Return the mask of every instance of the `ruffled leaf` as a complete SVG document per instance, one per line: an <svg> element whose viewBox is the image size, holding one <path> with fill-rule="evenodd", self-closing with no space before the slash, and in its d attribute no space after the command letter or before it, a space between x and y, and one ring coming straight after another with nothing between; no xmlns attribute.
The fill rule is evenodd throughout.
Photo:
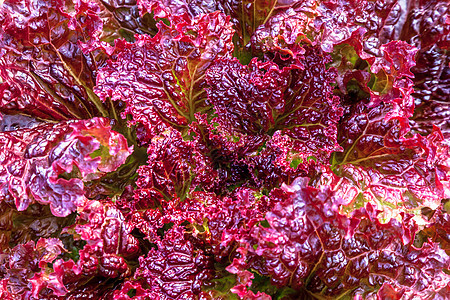
<svg viewBox="0 0 450 300"><path fill-rule="evenodd" d="M133 42L135 34L144 34L155 35L157 31L156 22L149 13L141 13L138 7L136 0L127 1L113 0L95 0L99 7L99 16L103 23L103 29L99 39L112 44L117 38L124 38L128 41Z"/></svg>
<svg viewBox="0 0 450 300"><path fill-rule="evenodd" d="M403 21L402 16L405 15L406 7L402 7L403 4L396 0L392 0L380 2L374 1L358 1L335 0L331 1L323 1L317 9L321 15L314 21L316 29L320 29L320 35L317 35L317 41L325 52L332 52L334 46L344 43L348 43L354 45L360 53L360 56L364 59L381 56L380 46L388 41L398 38L398 27L401 27Z"/></svg>
<svg viewBox="0 0 450 300"><path fill-rule="evenodd" d="M240 1L218 1L222 6L225 13L231 16L232 20L236 27L239 37L238 48L243 48L249 43L252 35L259 26L263 24L273 15L278 11L285 11L290 9L295 11L295 7L301 4L302 1L279 1L275 0L263 1L251 1L244 0Z"/></svg>
<svg viewBox="0 0 450 300"><path fill-rule="evenodd" d="M429 225L427 225L419 234L419 238L439 243L440 248L444 250L450 256L450 215L448 211L444 207L436 210L433 215ZM447 206L450 204L447 200Z"/></svg>
<svg viewBox="0 0 450 300"><path fill-rule="evenodd" d="M118 284L122 279L131 276L131 268L128 264L128 259L136 259L140 251L138 240L130 234L131 228L125 220L123 215L114 204L90 200L83 207L78 209L79 214L74 225L64 229L64 234L72 236L73 240L77 242L77 247L73 247L65 257L54 262L53 271L50 276L57 278L66 291L65 296L69 298L85 297L88 295L95 298L108 297L108 293L112 293L111 288ZM109 279L106 284L105 278Z"/></svg>
<svg viewBox="0 0 450 300"><path fill-rule="evenodd" d="M251 229L259 222L263 220L264 214L269 210L270 204L267 197L259 195L255 190L241 188L236 190L232 197L224 197L208 204L206 211L205 217L207 221L209 236L212 251L215 256L215 260L220 261L230 256L236 255L235 251L239 241L248 234Z"/></svg>
<svg viewBox="0 0 450 300"><path fill-rule="evenodd" d="M58 278L50 274L54 271L46 265L53 262L61 253L65 251L63 245L59 239L40 239L36 244L32 241L25 244L21 244L14 247L6 260L6 269L7 289L13 294L21 299L38 299L42 297L41 292L45 295L50 289L57 296L64 295L67 291Z"/></svg>
<svg viewBox="0 0 450 300"><path fill-rule="evenodd" d="M105 58L101 55L83 54L79 43L88 43L95 40L102 27L102 22L95 13L96 9L95 4L78 1L74 3L61 0L50 1L23 0L19 1L5 1L2 6L0 16L0 73L2 80L0 84L0 113L25 114L43 119L57 120L82 119L98 116L109 116L108 111L93 92L98 67Z"/></svg>
<svg viewBox="0 0 450 300"><path fill-rule="evenodd" d="M55 217L48 206L39 204L38 203L32 204L24 211L17 211L14 204L10 205L4 201L0 203L0 250L6 252L10 248L20 244L25 244L31 241L37 241L41 238L48 238L58 236L62 229L73 222L73 218L70 216L63 218Z"/></svg>
<svg viewBox="0 0 450 300"><path fill-rule="evenodd" d="M399 294L418 295L431 298L440 290L445 290L450 281L450 276L445 273L450 258L433 243L425 244L419 250L412 245L416 228L408 217L402 224L392 219L388 224L381 224L377 219L376 212L370 208L357 211L350 217L339 214L336 209L339 201L327 187L317 189L306 186L306 179L302 179L289 186L285 186L280 190L273 191L271 196L282 200L266 215L267 225L255 226L250 235L254 238L248 252L265 261L261 268L257 262L253 263L259 272L270 276L273 284L281 287L287 285L298 290L305 290L318 297L337 297L345 293L355 296L369 297L377 294L381 296L385 291L380 285L389 285L393 292Z"/></svg>
<svg viewBox="0 0 450 300"><path fill-rule="evenodd" d="M190 0L138 0L138 3L143 11L144 9L148 12L153 12L156 18L166 18L170 20L179 16L187 15L191 18L194 18L200 15L208 14L214 12L218 10L222 10L216 0L198 0L194 1Z"/></svg>
<svg viewBox="0 0 450 300"><path fill-rule="evenodd" d="M136 192L139 197L150 197L153 201L166 199L169 200L175 196L183 200L190 196L191 192L197 189L207 188L212 186L217 173L212 167L209 157L203 154L198 147L195 141L184 141L180 133L175 130L170 130L162 133L152 139L147 150L149 155L148 164L140 167L138 171L139 175L137 182L139 188Z"/></svg>
<svg viewBox="0 0 450 300"><path fill-rule="evenodd" d="M377 107L371 108L366 107L363 103L359 103L346 114L339 128L339 141L345 152L335 154L333 159L336 166L335 172L339 178L331 179L334 175L330 177L336 190L340 190L345 198L346 204L352 207L368 201L378 209L385 212L384 218L397 217L399 211L416 211L423 207L437 208L440 204L441 199L448 193L445 162L448 155L448 147L443 144L443 135L437 130L427 137L416 136L408 136L408 124L404 118L394 119L386 118L392 111L390 106L381 104Z"/></svg>
<svg viewBox="0 0 450 300"><path fill-rule="evenodd" d="M0 133L0 141L3 151L2 165L0 169L1 187L0 199L9 203L14 203L19 211L25 210L32 202L36 201L42 204L50 204L51 211L56 216L67 216L85 202L83 182L99 178L109 172L116 170L126 159L133 150L127 146L125 138L116 132L112 131L107 119L95 118L91 120L72 121L55 124L45 124L29 129Z"/></svg>
<svg viewBox="0 0 450 300"><path fill-rule="evenodd" d="M138 40L132 44L123 41L116 43L116 51L120 52L115 59L111 61L99 72L96 91L103 100L110 96L112 100L121 100L127 103L125 113L132 115L134 122L139 122L145 129L137 134L141 142L146 143L154 136L162 132L171 126L179 130L185 129L188 124L195 120L194 114L207 107L206 103L205 80L204 75L211 62L218 57L227 56L232 48L231 39L233 31L229 22L226 17L218 13L200 16L190 21L185 21L181 17L172 21L170 26L159 23L159 31L156 36L152 38L144 35L138 36Z"/></svg>
<svg viewBox="0 0 450 300"><path fill-rule="evenodd" d="M313 160L326 164L330 153L340 149L336 142L336 126L342 111L339 107L338 98L332 95L332 89L329 83L333 81L335 73L333 69L327 69L325 65L329 57L315 48L308 48L302 60L280 70L276 64L271 62L261 63L255 59L247 66L243 66L236 60L218 60L210 69L206 75L210 86L207 91L209 102L214 105L217 116L211 121L217 124L217 129L225 136L245 140L249 136L267 135L271 136L271 143L276 144L281 150L277 163L288 167L293 163L303 169Z"/></svg>
<svg viewBox="0 0 450 300"><path fill-rule="evenodd" d="M310 1L293 1L294 5L292 8L288 9L279 10L271 15L267 20L256 29L251 37L252 52L256 54L265 53L279 53L285 56L289 55L293 57L303 53L303 50L299 44L303 41L307 43L312 43L308 38L313 38L314 26L314 20L319 14L317 9L319 1L314 0Z"/></svg>
<svg viewBox="0 0 450 300"><path fill-rule="evenodd" d="M163 240L157 244L158 248L150 250L146 257L139 258L139 265L134 277L142 281L144 286L162 299L189 299L202 294L202 287L205 282L213 276L212 267L210 258L204 254L202 250L194 248L193 243L184 237L183 229L179 227L175 227L167 231Z"/></svg>
<svg viewBox="0 0 450 300"><path fill-rule="evenodd" d="M429 134L433 129L433 125L439 126L444 136L448 139L450 136L450 96L450 62L448 50L450 45L450 24L448 20L449 6L443 1L413 1L410 5L410 7L405 24L401 33L401 38L414 45L419 48L416 58L416 65L412 70L414 77L414 93L411 95L414 97L416 104L414 115L411 119L411 125L414 131L423 134Z"/></svg>

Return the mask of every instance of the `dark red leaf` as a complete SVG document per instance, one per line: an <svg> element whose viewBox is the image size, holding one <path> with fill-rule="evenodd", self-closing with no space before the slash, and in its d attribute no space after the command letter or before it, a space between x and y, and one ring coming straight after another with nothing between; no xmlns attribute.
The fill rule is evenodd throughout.
<svg viewBox="0 0 450 300"><path fill-rule="evenodd" d="M450 44L450 24L448 20L449 7L445 1L432 0L434 1L412 1L405 24L401 33L401 39L405 40L419 48L416 60L416 66L411 69L414 74L414 93L412 94L415 99L416 107L411 123L413 130L421 134L429 134L433 129L433 125L439 126L441 130L446 138L450 138L450 102L449 98L450 90L450 63L448 51Z"/></svg>
<svg viewBox="0 0 450 300"><path fill-rule="evenodd" d="M101 55L97 57L93 54L83 54L80 47L79 43L88 43L95 39L102 27L102 23L95 13L96 9L94 4L81 1L72 2L61 0L22 0L18 1L5 1L2 6L0 16L0 73L2 80L0 87L0 113L26 114L43 119L57 120L78 119L90 118L96 116L109 116L108 112L93 91L97 69L104 59Z"/></svg>
<svg viewBox="0 0 450 300"><path fill-rule="evenodd" d="M445 250L448 255L450 255L450 214L443 208L438 208L434 213L431 220L429 225L425 229L420 232L420 236L423 238L428 238L432 241L438 243L443 250Z"/></svg>
<svg viewBox="0 0 450 300"><path fill-rule="evenodd" d="M158 248L150 250L146 257L140 257L139 262L139 268L137 269L134 278L144 280L144 285L162 299L192 299L197 295L201 295L201 290L204 282L211 278L212 274L212 267L210 258L205 255L202 250L194 248L193 244L189 240L185 239L183 229L179 227L175 227L167 231L163 240L158 243Z"/></svg>
<svg viewBox="0 0 450 300"><path fill-rule="evenodd" d="M403 118L391 119L387 117L392 111L390 106L381 104L373 108L366 107L363 103L359 103L346 114L339 128L339 142L344 149L343 153L335 153L333 160L337 167L334 171L339 177L332 179L335 175L331 175L330 179L335 190L340 190L345 197L346 205L355 208L366 202L371 202L373 206L385 213L383 217L387 220L392 217L398 217L397 212L419 210L423 207L437 208L441 200L448 192L448 180L446 163L448 155L448 147L443 144L443 135L437 130L427 137L415 136L408 135L408 122Z"/></svg>
<svg viewBox="0 0 450 300"><path fill-rule="evenodd" d="M448 89L450 20L445 0L287 0L283 1L161 0L0 0L0 263L0 298L10 299L248 299L447 299L450 292L449 228L450 162Z"/></svg>
<svg viewBox="0 0 450 300"><path fill-rule="evenodd" d="M249 43L252 35L259 26L265 24L270 17L280 11L285 11L289 10L293 13L296 13L299 6L301 11L303 1L293 1L295 0L281 1L271 0L263 1L259 0L255 1L242 0L236 1L220 1L216 1L221 4L223 10L226 14L231 16L232 20L236 27L239 38L238 48L243 48Z"/></svg>
<svg viewBox="0 0 450 300"><path fill-rule="evenodd" d="M100 38L100 40L111 43L118 38L124 38L129 41L134 41L134 34L147 34L154 35L157 31L156 23L149 13L144 14L140 12L136 0L127 1L115 0L95 0L100 9L99 16L103 23L103 29Z"/></svg>
<svg viewBox="0 0 450 300"><path fill-rule="evenodd" d="M109 96L113 100L123 100L128 104L125 112L133 115L133 121L141 123L146 129L138 136L142 143L147 143L152 137L171 127L181 130L191 122L195 120L194 113L206 108L206 93L203 89L205 85L204 75L211 62L218 57L228 56L232 48L231 40L233 32L231 25L225 16L219 13L212 13L187 21L180 17L172 20L170 27L159 22L159 31L154 38L145 35L137 36L137 41L132 44L122 41L116 43L115 51L121 52L99 72L96 91L103 101Z"/></svg>
<svg viewBox="0 0 450 300"><path fill-rule="evenodd" d="M274 285L281 287L287 285L295 289L305 289L318 296L335 297L350 290L356 289L351 294L366 297L372 293L376 294L382 283L390 284L397 293L415 294L424 297L432 297L435 293L448 285L450 278L444 271L449 264L449 257L433 243L424 244L421 249L415 248L412 244L416 227L409 217L402 223L392 220L384 225L377 220L377 213L370 206L366 209L357 211L349 217L339 214L336 209L341 200L335 197L328 187L317 189L305 186L307 179L300 179L290 186L284 186L282 190L273 190L271 197L284 199L265 215L269 226L255 226L249 234L255 239L249 246L249 251L257 257L250 260L263 259L265 269L259 270L270 275Z"/></svg>
<svg viewBox="0 0 450 300"><path fill-rule="evenodd" d="M6 274L5 279L7 279L7 287L10 292L21 299L39 299L40 292L44 289L51 289L55 295L59 296L64 295L67 291L58 278L50 274L52 270L49 270L47 264L53 262L61 253L65 251L60 239L40 239L36 244L32 241L25 244L20 244L13 248L6 262Z"/></svg>
<svg viewBox="0 0 450 300"><path fill-rule="evenodd" d="M132 151L127 145L125 138L112 130L107 119L95 118L91 120L70 121L57 124L48 123L29 129L24 129L10 132L0 133L0 142L2 146L3 158L0 168L1 188L0 199L9 203L14 203L19 211L25 210L32 202L36 201L42 204L50 204L51 211L56 216L67 216L85 201L83 183L100 177L109 172L116 170L126 159Z"/></svg>
<svg viewBox="0 0 450 300"><path fill-rule="evenodd" d="M125 257L132 257L138 253L138 241L130 233L131 229L121 212L113 204L96 201L89 201L79 212L76 222L69 231L76 235L78 239L86 241L87 243L84 249L80 250L80 254L84 253L88 259L92 259L92 255L99 255L98 259L100 267L106 268L116 260L118 255ZM86 267L82 262L78 261L80 268ZM105 255L110 253L112 256ZM94 252L89 252L91 250Z"/></svg>
<svg viewBox="0 0 450 300"><path fill-rule="evenodd" d="M142 10L146 9L146 11L154 13L155 17L160 18L167 18L170 20L179 16L186 15L190 18L194 18L200 15L214 12L218 10L222 10L216 0L139 0L138 2Z"/></svg>
<svg viewBox="0 0 450 300"><path fill-rule="evenodd" d="M262 220L265 213L270 207L268 200L265 196L258 195L255 190L245 189L242 188L235 191L233 197L225 197L209 204L207 210L208 228L210 235L210 242L212 247L212 251L217 261L225 259L230 255L236 255L232 253L237 246L236 242L240 241L242 237L247 235L253 226Z"/></svg>
<svg viewBox="0 0 450 300"><path fill-rule="evenodd" d="M65 218L59 218L54 216L48 206L43 205L36 203L31 205L24 211L17 211L14 204L9 205L5 202L1 202L0 207L0 250L6 252L7 249L19 244L25 244L32 240L36 242L41 238L48 238L57 236L62 229L73 221L71 217Z"/></svg>
<svg viewBox="0 0 450 300"><path fill-rule="evenodd" d="M265 22L255 30L251 38L252 51L256 54L269 52L276 53L280 53L285 56L289 55L293 57L303 53L303 50L299 44L302 40L307 43L312 43L308 38L312 38L311 32L314 32L314 20L319 14L317 9L318 1L312 0L313 1L291 1L295 3L293 9L287 9L279 10L271 15L270 18L266 18Z"/></svg>
<svg viewBox="0 0 450 300"><path fill-rule="evenodd" d="M399 33L397 28L402 26L407 9L404 4L396 0L392 0L380 2L363 0L363 1L332 0L330 1L323 1L317 9L321 15L314 20L315 27L321 31L316 40L325 52L332 52L334 46L344 43L349 43L354 45L358 50L362 59L367 59L373 57L381 56L380 47L383 44L393 39L398 39Z"/></svg>
<svg viewBox="0 0 450 300"><path fill-rule="evenodd" d="M326 164L330 153L340 149L336 142L336 126L342 111L339 107L339 99L333 96L330 84L334 79L335 73L333 69L327 69L325 64L329 61L329 57L316 48L308 48L303 58L295 63L280 70L276 64L271 62L261 63L255 59L250 62L249 66L243 66L236 60L218 60L210 69L207 74L208 82L210 86L207 90L209 102L214 105L217 116L211 121L217 124L217 130L227 137L247 140L247 136L256 135L272 135L271 143L277 145L281 150L277 163L289 167L291 163L304 169L313 160Z"/></svg>
<svg viewBox="0 0 450 300"><path fill-rule="evenodd" d="M200 151L195 141L184 141L179 131L173 130L164 132L152 139L147 150L149 157L146 165L141 167L138 171L139 175L137 182L139 188L136 193L138 197L146 195L152 197L154 201L164 199L169 200L175 196L183 200L188 197L195 189L199 189L211 187L217 175L216 171L212 168L210 159Z"/></svg>

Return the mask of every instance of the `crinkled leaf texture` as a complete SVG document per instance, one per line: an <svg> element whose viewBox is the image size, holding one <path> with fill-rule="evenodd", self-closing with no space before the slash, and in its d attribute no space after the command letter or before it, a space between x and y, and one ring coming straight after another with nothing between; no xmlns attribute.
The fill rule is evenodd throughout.
<svg viewBox="0 0 450 300"><path fill-rule="evenodd" d="M388 40L399 38L395 28L402 25L402 13L405 9L399 1L391 0L381 2L364 0L362 1L332 0L334 1L323 1L317 8L319 15L314 21L315 26L320 32L316 39L324 51L329 52L333 52L333 46L345 43L353 43L361 52L360 56L364 59L375 56L380 56L380 46Z"/></svg>
<svg viewBox="0 0 450 300"><path fill-rule="evenodd" d="M11 248L19 244L25 244L31 240L36 241L40 238L48 238L58 236L59 232L65 227L71 224L72 220L72 217L63 218L57 217L53 215L48 205L44 205L37 203L32 204L24 211L17 211L14 203L10 204L4 201L0 203L0 250L6 252Z"/></svg>
<svg viewBox="0 0 450 300"><path fill-rule="evenodd" d="M448 213L448 209L449 201L446 202L447 207L446 211L445 206L435 211L429 224L424 230L420 232L420 235L435 242L438 242L441 248L446 251L447 254L450 255L450 214Z"/></svg>
<svg viewBox="0 0 450 300"><path fill-rule="evenodd" d="M73 239L77 241L84 241L85 245L78 252L76 260L71 259L67 260L59 259L54 262L54 270L50 275L59 279L67 291L66 297L78 298L86 294L96 298L107 297L113 286L117 285L117 281L130 275L130 268L126 260L136 258L139 252L138 240L129 233L131 229L120 210L112 203L89 200L86 205L79 209L79 214L74 225L66 228L65 233L73 235ZM105 283L103 278L109 278L109 282Z"/></svg>
<svg viewBox="0 0 450 300"><path fill-rule="evenodd" d="M139 176L137 183L139 188L136 192L138 197L142 197L149 198L155 201L164 199L169 200L176 196L183 200L191 194L197 188L204 188L209 189L217 176L217 171L212 168L210 158L203 153L195 141L184 141L181 135L178 131L172 129L164 132L152 139L147 149L148 155L147 165L143 166L138 170Z"/></svg>
<svg viewBox="0 0 450 300"><path fill-rule="evenodd" d="M175 227L166 232L164 239L157 244L158 248L150 250L146 257L140 257L139 262L140 265L135 274L135 278L143 280L143 285L164 300L169 299L194 299L202 294L201 289L203 281L212 278L211 259L204 254L201 250L195 249L193 243L184 237L184 230L180 227Z"/></svg>
<svg viewBox="0 0 450 300"><path fill-rule="evenodd" d="M134 34L148 34L153 35L157 32L156 23L149 13L142 14L142 17L136 0L123 1L119 0L95 0L100 9L98 13L103 23L103 29L100 35L100 40L113 44L114 40L118 38L124 38L129 41L134 41Z"/></svg>
<svg viewBox="0 0 450 300"><path fill-rule="evenodd" d="M31 241L25 244L21 244L14 247L8 255L2 253L2 262L6 271L4 284L8 287L4 289L10 291L14 298L12 299L38 299L47 293L53 292L56 296L64 295L67 291L60 279L52 274L50 268L48 268L47 263L51 263L56 259L58 255L65 251L62 242L58 239L53 238L49 239L41 239L35 243Z"/></svg>
<svg viewBox="0 0 450 300"><path fill-rule="evenodd" d="M256 29L251 37L251 44L253 53L279 53L283 55L289 55L294 57L299 53L303 53L301 46L299 45L300 41L311 42L308 38L314 30L314 19L319 13L317 9L318 1L312 0L310 1L292 1L294 8L287 10L283 9L279 9L268 18Z"/></svg>
<svg viewBox="0 0 450 300"><path fill-rule="evenodd" d="M350 210L369 202L378 209L384 211L383 217L387 220L392 217L399 217L398 212L419 210L424 207L435 209L440 205L441 199L445 198L448 193L448 180L446 162L448 155L448 147L443 143L444 139L441 133L437 128L430 136L411 135L407 132L409 127L404 118L395 118L389 119L388 115L392 112L391 106L382 104L372 108L368 107L363 103L359 103L348 110L340 125L338 140L345 151L341 153L335 153L334 160L338 167L333 171L338 177L330 172L329 182L335 189L340 191L345 199L345 204Z"/></svg>
<svg viewBox="0 0 450 300"><path fill-rule="evenodd" d="M286 1L271 0L265 1L261 0L251 1L246 0L234 1L224 1L218 0L217 2L221 4L225 13L231 16L233 21L235 24L240 40L240 47L245 47L250 41L251 37L256 29L263 24L274 14L278 11L285 11L289 9L294 12L297 5L302 5L299 3L304 1L294 1L290 0Z"/></svg>
<svg viewBox="0 0 450 300"><path fill-rule="evenodd" d="M108 117L108 112L99 99L93 92L98 67L105 59L104 55L83 54L79 43L93 43L102 27L102 23L95 13L98 8L91 2L76 1L73 3L62 0L49 1L33 0L23 0L19 1L6 1L2 6L0 14L0 73L3 80L0 84L0 113L26 114L43 119L57 120L82 119L98 116Z"/></svg>
<svg viewBox="0 0 450 300"><path fill-rule="evenodd" d="M445 1L413 1L400 37L419 49L416 59L416 66L411 70L414 74L414 91L413 96L416 102L416 108L413 116L411 120L411 125L414 130L422 134L430 133L433 129L433 125L439 126L445 137L450 139L450 60L449 56L450 38L450 24L448 20L449 8Z"/></svg>
<svg viewBox="0 0 450 300"><path fill-rule="evenodd" d="M242 236L248 235L249 231L264 218L264 214L269 210L270 204L267 197L259 195L255 190L243 188L239 188L232 197L225 197L209 202L205 212L205 217L208 221L208 230L210 234L210 241L215 260L221 261L231 256Z"/></svg>
<svg viewBox="0 0 450 300"><path fill-rule="evenodd" d="M273 284L280 287L287 285L298 290L305 290L318 297L332 298L347 293L354 296L359 295L365 298L382 297L387 290L397 297L419 296L425 299L432 299L442 291L446 291L450 280L450 276L445 273L450 261L448 255L433 242L426 243L420 248L416 248L412 245L417 227L409 216L401 223L393 219L384 225L377 220L377 211L370 206L365 209L357 210L350 216L341 215L337 209L341 199L332 192L328 186L314 188L307 186L307 179L298 178L292 185L272 191L271 197L277 199L274 208L264 216L268 224L255 226L249 233L249 237L240 239L247 245L248 265L264 275L270 276Z"/></svg>
<svg viewBox="0 0 450 300"><path fill-rule="evenodd" d="M141 9L149 12L153 12L156 18L166 18L170 20L179 16L188 15L191 19L199 15L211 13L218 10L222 10L216 0L186 0L138 0L138 4L140 5Z"/></svg>
<svg viewBox="0 0 450 300"><path fill-rule="evenodd" d="M214 59L224 56L228 56L233 47L231 40L233 33L228 18L217 12L186 20L180 16L172 20L169 27L160 21L158 33L153 37L143 35L137 36L136 43L128 43L124 41L118 41L115 46L117 55L114 60L108 61L108 65L101 69L98 75L96 91L104 101L108 96L113 100L124 100L127 105L125 113L132 115L134 122L138 122L146 129L138 133L138 138L145 143L154 136L171 127L182 130L191 122L195 120L194 114L199 111L204 110L206 106L205 80L204 76L206 71Z"/></svg>
<svg viewBox="0 0 450 300"><path fill-rule="evenodd" d="M70 298L82 298L88 296L97 299L108 299L113 287L118 285L118 281L130 275L130 269L127 263L126 259L136 258L139 251L138 242L130 233L130 228L126 222L122 213L111 203L89 200L85 206L79 209L79 214L74 225L67 227L61 237L73 234L73 240L85 242L78 250L65 240L64 246L60 239L40 239L36 244L32 241L14 247L7 256L3 254L0 257L5 263L1 270L4 274L5 291L11 291L19 299L63 299L59 296ZM77 250L76 254L67 250L68 248L72 251ZM105 278L110 278L107 284Z"/></svg>
<svg viewBox="0 0 450 300"><path fill-rule="evenodd" d="M140 5L148 11L153 11L158 18L167 18L171 20L176 17L186 14L193 17L203 14L207 14L218 10L231 17L231 20L237 32L238 40L236 44L238 48L242 48L250 42L250 39L256 29L267 21L270 17L278 12L284 12L290 8L292 15L299 11L304 7L313 7L316 1L281 1L274 0L262 1L258 0L254 1L241 0L237 1L207 0L191 1L193 0L139 0ZM307 4L302 3L307 2Z"/></svg>
<svg viewBox="0 0 450 300"><path fill-rule="evenodd" d="M447 299L450 293L449 256L450 153L448 117L449 29L448 4L443 0L368 0L232 1L210 0L3 0L0 10L0 293L2 299L275 299ZM141 146L132 154L129 145Z"/></svg>
<svg viewBox="0 0 450 300"><path fill-rule="evenodd" d="M253 59L246 67L236 59L221 59L216 61L207 72L208 91L208 100L214 107L216 116L211 121L215 126L214 131L225 140L232 140L219 145L216 151L223 153L234 146L242 144L238 151L228 151L232 154L245 161L255 180L262 185L281 184L281 180L286 179L285 174L294 174L301 171L306 174L310 165L316 163L328 164L330 153L341 149L336 140L337 124L342 113L338 98L332 95L332 87L330 83L335 79L335 69L325 67L330 58L318 48L307 47L304 54L283 68L272 62L263 62Z"/></svg>
<svg viewBox="0 0 450 300"><path fill-rule="evenodd" d="M19 211L25 210L32 202L36 201L42 204L49 204L52 212L56 216L63 217L68 215L85 202L84 182L99 178L109 172L116 170L126 159L132 151L132 147L128 147L126 139L121 135L111 130L108 119L102 118L96 118L89 120L70 121L54 124L49 123L40 125L33 128L0 133L0 140L2 155L2 163L0 167L0 180L1 185L0 196L1 201L15 204Z"/></svg>

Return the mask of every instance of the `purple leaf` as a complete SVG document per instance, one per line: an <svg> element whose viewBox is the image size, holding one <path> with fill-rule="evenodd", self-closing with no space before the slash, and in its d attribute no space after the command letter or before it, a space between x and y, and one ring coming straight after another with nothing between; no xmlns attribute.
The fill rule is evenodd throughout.
<svg viewBox="0 0 450 300"><path fill-rule="evenodd" d="M411 95L414 97L416 104L414 115L411 119L411 125L414 131L423 134L429 134L433 129L433 125L439 126L447 140L450 136L450 126L449 122L450 112L450 99L448 95L450 94L450 62L448 53L448 49L450 45L450 25L448 17L449 8L444 1L435 1L413 1L400 37L413 45L419 48L416 60L416 66L411 69L414 74L414 93Z"/></svg>

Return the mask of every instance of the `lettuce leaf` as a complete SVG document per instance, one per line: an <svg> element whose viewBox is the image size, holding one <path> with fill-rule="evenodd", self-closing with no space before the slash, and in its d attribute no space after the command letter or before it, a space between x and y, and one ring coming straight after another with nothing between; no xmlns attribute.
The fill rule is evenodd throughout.
<svg viewBox="0 0 450 300"><path fill-rule="evenodd" d="M101 177L107 173L116 170L132 152L132 147L128 147L126 139L121 135L111 130L108 120L103 118L95 118L91 120L70 121L53 124L49 123L40 125L31 129L24 129L8 132L0 133L0 142L2 146L2 164L0 168L0 178L1 182L0 199L9 203L14 203L18 210L22 211L35 201L42 204L49 204L52 212L55 216L64 217L75 211L78 206L82 206L86 199L84 195L84 183Z"/></svg>

